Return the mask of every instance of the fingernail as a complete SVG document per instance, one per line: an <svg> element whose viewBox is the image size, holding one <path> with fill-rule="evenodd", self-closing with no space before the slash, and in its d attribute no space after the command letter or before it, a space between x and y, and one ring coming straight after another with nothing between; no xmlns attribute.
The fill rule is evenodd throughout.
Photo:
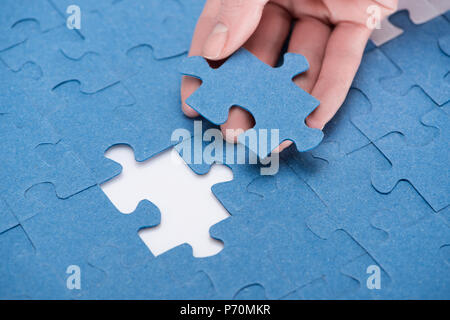
<svg viewBox="0 0 450 320"><path fill-rule="evenodd" d="M225 45L227 39L228 31L228 27L221 23L218 23L214 28L208 38L203 48L203 55L205 58L212 59L219 57Z"/></svg>

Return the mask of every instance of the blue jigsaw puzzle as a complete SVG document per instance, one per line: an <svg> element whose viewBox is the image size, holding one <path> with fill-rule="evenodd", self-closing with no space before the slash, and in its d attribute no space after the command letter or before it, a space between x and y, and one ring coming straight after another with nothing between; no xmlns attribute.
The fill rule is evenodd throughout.
<svg viewBox="0 0 450 320"><path fill-rule="evenodd" d="M405 11L394 14L389 19L404 30L403 34L378 48L369 42L357 75L342 107L322 131L306 127L305 119L320 103L293 83L292 79L309 68L301 55L286 54L276 69L265 64L243 48L215 70L201 57L186 58L195 25L205 0L97 0L2 0L0 8L0 248L0 299L448 299L450 295L450 216L448 171L449 129L450 12L420 25L413 24ZM234 180L214 185L211 190L231 216L210 228L210 236L223 242L224 250L213 256L196 259L187 243L155 257L138 235L139 230L160 225L160 210L148 201L142 201L132 214L121 214L97 185L121 173L121 166L103 156L106 150L117 143L132 146L137 161L143 161L174 145L194 172L205 175L214 162L231 167ZM256 128L239 137L240 145L224 143L217 127L227 120L229 108L236 105L248 110L256 119ZM188 99L188 103L209 121L184 117L180 107L180 67L188 75L200 78L204 84ZM80 31L67 29L68 5L79 5L82 14ZM269 146L254 147L251 138L260 134L260 129L268 129ZM70 274L79 267L83 275L80 289L70 291ZM269 152L285 139L296 142L278 157ZM369 276L374 269L380 275L375 289ZM277 175L270 175L271 166L280 165ZM269 131L279 129L279 137ZM273 161L262 165L264 157ZM182 134L172 136L178 128Z"/></svg>
<svg viewBox="0 0 450 320"><path fill-rule="evenodd" d="M293 83L292 79L307 70L309 66L305 58L300 55L289 53L285 54L283 66L276 68L272 68L261 61L246 49L240 49L234 54L218 69L212 69L202 57L189 57L182 66L182 74L197 77L203 81L202 86L187 99L186 103L211 122L217 125L225 123L228 117L228 111L233 106L239 106L249 111L255 119L256 123L255 127L238 137L238 141L247 146L256 154L263 159L282 142L286 140L294 141L299 151L309 150L317 146L323 138L323 134L320 130L306 127L305 118L319 105L319 101L314 98ZM246 137L255 133L261 146L250 144ZM262 129L267 135L271 145L264 145L262 138ZM272 129L279 130L279 137L274 137ZM267 83L271 83L271 89L267 90ZM247 73L249 66L254 72Z"/></svg>

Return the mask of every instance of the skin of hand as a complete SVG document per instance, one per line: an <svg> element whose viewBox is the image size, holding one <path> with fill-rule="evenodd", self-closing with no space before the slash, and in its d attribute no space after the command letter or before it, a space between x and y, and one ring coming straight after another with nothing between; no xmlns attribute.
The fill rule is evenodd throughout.
<svg viewBox="0 0 450 320"><path fill-rule="evenodd" d="M371 31L367 23L371 17L368 8L377 8L380 19L394 12L397 7L397 0L207 0L193 35L189 56L203 56L213 64L218 64L243 46L268 65L275 65L293 24L291 37L288 46L288 52L298 53L306 57L310 65L308 71L294 78L295 84L318 99L321 103L306 119L307 126L322 129L338 110L344 101L358 68ZM254 120L250 113L238 107L231 107L227 122L220 127L227 142L236 142L238 129L246 130L254 126ZM199 114L184 102L201 84L201 80L191 77L183 76L181 89L182 109L188 117L195 117ZM292 141L285 141L274 151L280 151L290 145Z"/></svg>

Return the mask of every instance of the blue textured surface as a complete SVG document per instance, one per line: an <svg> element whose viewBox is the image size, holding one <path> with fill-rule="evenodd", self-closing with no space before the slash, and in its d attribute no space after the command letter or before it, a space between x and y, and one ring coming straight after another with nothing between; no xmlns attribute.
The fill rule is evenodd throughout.
<svg viewBox="0 0 450 320"><path fill-rule="evenodd" d="M394 40L387 43L379 48L387 54L401 70L402 72L398 79L392 79L393 83L389 87L404 93L407 90L414 84L420 86L439 106L450 100L450 83L447 77L450 70L450 56L446 55L439 47L439 39L443 37L448 37L450 30L450 25L448 21L442 17L438 17L428 22L418 25L413 24L410 20L406 11L402 11L393 15L389 18L392 23L404 30L404 33ZM405 51L407 47L407 54Z"/></svg>
<svg viewBox="0 0 450 320"><path fill-rule="evenodd" d="M318 101L293 83L292 79L297 75L306 71L309 67L306 60L303 56L290 53L285 54L283 65L277 68L271 68L245 49L240 49L234 54L218 69L212 69L202 57L189 57L182 66L182 74L199 78L203 81L202 86L187 99L186 103L211 122L217 125L225 123L228 117L228 111L233 106L239 106L249 111L255 119L256 123L255 127L247 133L242 134L238 137L238 141L247 146L256 154L263 159L282 142L286 140L294 141L299 151L303 151L311 149L318 145L322 139L323 133L317 129L308 128L305 124L306 117L319 105ZM271 135L271 129L279 130L279 138L272 143L264 145L260 129L267 130L268 140L271 141L276 138ZM253 133L262 138L257 140L264 146L255 146L246 140L246 136ZM266 89L270 82L270 90ZM236 79L233 81L226 81L230 79ZM247 72L250 67L252 72Z"/></svg>
<svg viewBox="0 0 450 320"><path fill-rule="evenodd" d="M1 4L0 21L0 51L11 47L20 43L37 34L45 32L60 25L64 25L64 20L52 6L50 2L45 0L24 0L20 1L12 0L3 0Z"/></svg>
<svg viewBox="0 0 450 320"><path fill-rule="evenodd" d="M432 209L409 184L401 181L391 193L384 195L380 194L371 186L370 173L367 166L376 162L380 155L376 155L377 151L372 146L355 152L343 158L331 161L328 156L329 164L324 164L325 170L320 169L319 174L310 174L311 170L305 168L305 161L291 161L293 168L317 193L330 209L327 215L312 216L308 220L308 227L319 236L328 240L333 236L334 230L344 230L375 259L376 263L360 266L359 272L365 272L365 268L372 264L381 266L388 276L381 279L389 280L389 286L383 284L383 290L372 292L366 288L364 280L357 277L351 277L359 280L360 284L358 292L348 292L342 297L353 298L374 298L405 299L409 298L424 299L442 298L448 295L450 283L445 276L450 270L440 251L449 243L449 226ZM280 255L280 250L276 250L279 259L284 258L292 261L290 272L298 272L294 265L295 261L299 261L302 251L297 248L284 247L286 251ZM424 263L419 265L415 262L417 256L424 258ZM356 177L360 184L349 182ZM421 238L424 233L431 235L425 239ZM348 185L346 184L344 174L348 176ZM348 268L344 263L341 268Z"/></svg>
<svg viewBox="0 0 450 320"><path fill-rule="evenodd" d="M28 218L37 214L39 208L31 206L27 193L30 187L37 184L46 182L54 184L56 195L60 198L67 198L95 184L89 172L79 157L69 146L64 143L48 121L40 116L33 103L26 95L13 85L13 80L10 76L11 72L0 66L0 72L2 76L0 80L0 90L2 98L0 109L0 132L2 152L2 164L0 174L2 182L0 189L3 197L19 221L23 221Z"/></svg>
<svg viewBox="0 0 450 320"><path fill-rule="evenodd" d="M450 204L450 186L448 182L448 165L450 145L450 134L449 125L450 119L448 115L440 110L433 110L422 118L423 125L432 126L439 129L439 134L428 144L421 146L411 146L406 144L400 135L396 134L391 134L376 142L377 147L386 155L392 164L392 168L387 172L377 172L372 179L373 184L378 191L385 193L389 193L400 180L407 180L412 184L436 212L446 207Z"/></svg>
<svg viewBox="0 0 450 320"><path fill-rule="evenodd" d="M288 54L281 68L270 68L243 50L215 71L200 58L192 58L191 72L206 81L189 102L208 101L204 114L217 125L225 121L233 103L248 109L256 117L257 128L281 128L281 139L293 139L297 143L281 153L280 170L276 176L261 176L262 167L243 145L218 144L224 149L211 158L232 168L234 180L212 186L212 192L232 216L210 228L211 236L224 242L224 249L214 257L194 258L190 247L184 244L155 258L137 234L140 229L159 225L159 208L144 200L132 214L125 215L116 210L97 185L121 172L120 166L102 156L109 147L122 142L131 146L140 162L178 143L170 139L174 129L186 129L177 150L190 162L212 144L203 135L215 125L205 121L194 123L180 112L180 65L189 47L192 31L204 1L184 0L115 1L7 0L0 7L0 299L40 299L187 299L377 299L450 299L450 218L448 169L449 115L448 71L450 50L448 14L420 25L412 25L404 11L392 16L391 20L406 32L378 49L368 44L359 72L342 108L324 129L324 142L311 152L299 152L320 142L304 139L310 132L304 125L304 119L318 103L291 82L297 71L305 71L306 65L301 57ZM82 11L82 29L78 31L65 29L65 10L68 4L78 4ZM67 290L68 265L79 265L82 273L81 290ZM369 290L367 267L375 265L381 268L381 290ZM197 174L207 174L212 162L201 162L189 165ZM235 163L238 151L244 153L245 164ZM297 103L306 97L312 104L302 109ZM248 59L249 63L240 66L239 58ZM210 137L214 145L221 136ZM222 71L219 78L209 76Z"/></svg>
<svg viewBox="0 0 450 320"><path fill-rule="evenodd" d="M34 63L40 67L42 74L41 80L49 91L61 83L72 80L76 80L80 82L83 91L92 93L107 87L118 81L110 71L106 62L93 52L87 54L77 60L66 57L60 49L62 43L71 42L80 43L82 39L80 35L73 30L69 30L66 26L60 26L30 39L10 49L0 53L0 57L12 70L17 71L21 70L25 63L30 62Z"/></svg>

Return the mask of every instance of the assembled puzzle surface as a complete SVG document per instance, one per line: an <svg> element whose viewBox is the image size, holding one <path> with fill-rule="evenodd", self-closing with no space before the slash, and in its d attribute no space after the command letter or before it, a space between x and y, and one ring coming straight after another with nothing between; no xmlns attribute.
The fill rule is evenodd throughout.
<svg viewBox="0 0 450 320"><path fill-rule="evenodd" d="M292 77L307 70L307 61L300 55L286 54L280 68L270 68L246 50L240 50L218 69L211 69L202 57L187 58L192 33L204 0L101 0L2 0L0 8L0 299L450 299L449 119L450 89L450 20L444 0L419 1L412 11L400 11L390 16L385 35L378 29L373 42L368 48L344 105L322 132L308 128L303 121L320 102L293 84ZM207 224L204 231L223 243L223 250L212 256L194 257L195 241L188 238L181 244L156 256L139 237L138 231L160 225L162 212L150 192L134 195L133 208L122 214L99 185L127 173L119 163L104 155L112 146L127 145L135 161L142 162L174 146L187 161L192 148L209 146L202 138L204 131L226 121L229 107L236 105L248 109L256 119L257 129L281 129L279 141L290 139L296 143L281 154L277 175L260 175L263 165L249 161L255 153L262 159L270 153L270 148L255 149L243 138L239 139L251 149L222 143L223 153L216 153L212 162L188 164L196 174L206 174L214 162L225 164L233 170L233 180L212 185L211 190L230 216ZM180 86L181 71L205 81L187 102L201 114L202 130L181 113ZM83 13L80 30L67 28L68 6L77 4ZM233 161L238 150L246 150L245 165ZM186 133L183 141L171 139L177 128ZM173 194L173 201L186 198ZM195 210L195 200L186 209Z"/></svg>

